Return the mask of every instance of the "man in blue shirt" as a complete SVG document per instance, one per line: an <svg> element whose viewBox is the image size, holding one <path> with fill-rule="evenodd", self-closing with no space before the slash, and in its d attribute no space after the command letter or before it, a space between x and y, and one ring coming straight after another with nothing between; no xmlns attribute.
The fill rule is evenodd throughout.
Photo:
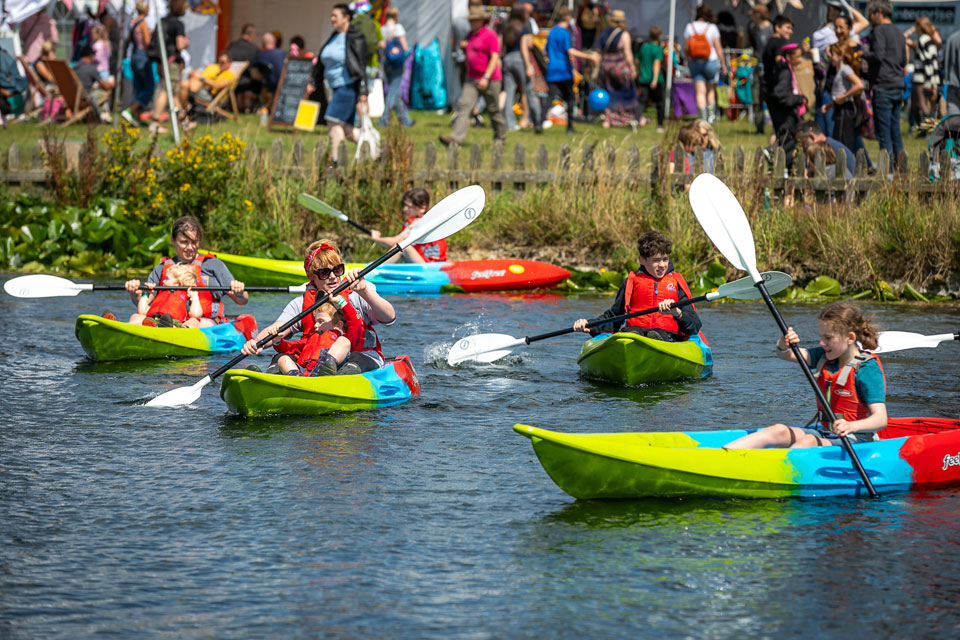
<svg viewBox="0 0 960 640"><path fill-rule="evenodd" d="M574 106L573 77L574 79L572 59L577 58L585 60L592 60L596 64L600 64L600 53L585 53L573 48L570 28L574 22L570 10L563 6L558 12L558 18L556 23L549 33L546 46L546 53L548 60L545 78L549 87L548 108L555 96L559 96L566 104L567 120L567 133L574 133L573 122ZM542 113L546 113L547 109L543 109Z"/></svg>
<svg viewBox="0 0 960 640"><path fill-rule="evenodd" d="M808 146L818 142L826 142L832 147L838 158L841 150L845 152L846 156L845 176L848 180L856 176L856 162L854 152L847 147L841 142L831 137L825 136L818 125L814 121L804 120L797 125L795 132L796 139L805 153Z"/></svg>

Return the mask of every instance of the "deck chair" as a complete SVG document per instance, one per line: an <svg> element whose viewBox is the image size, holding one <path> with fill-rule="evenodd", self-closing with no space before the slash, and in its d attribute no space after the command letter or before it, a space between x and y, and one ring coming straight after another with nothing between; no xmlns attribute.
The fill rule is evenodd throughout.
<svg viewBox="0 0 960 640"><path fill-rule="evenodd" d="M56 96L46 86L44 81L36 72L33 66L28 63L22 56L17 56L18 61L25 71L29 84L27 100L24 110L23 117L28 118L33 117L41 113L43 109L43 104L47 99ZM39 95L39 101L36 99Z"/></svg>
<svg viewBox="0 0 960 640"><path fill-rule="evenodd" d="M108 92L98 101L93 99L80 82L75 72L69 65L66 60L57 59L46 61L55 79L58 89L68 108L72 110L72 116L62 124L65 126L82 121L100 122L100 111L106 104L110 97Z"/></svg>
<svg viewBox="0 0 960 640"><path fill-rule="evenodd" d="M230 69L235 74L235 80L229 85L218 92L211 101L195 100L197 105L211 114L217 114L235 121L239 121L239 112L235 90L241 75L246 71L249 62L232 62ZM229 102L230 112L226 108L226 102L229 98Z"/></svg>

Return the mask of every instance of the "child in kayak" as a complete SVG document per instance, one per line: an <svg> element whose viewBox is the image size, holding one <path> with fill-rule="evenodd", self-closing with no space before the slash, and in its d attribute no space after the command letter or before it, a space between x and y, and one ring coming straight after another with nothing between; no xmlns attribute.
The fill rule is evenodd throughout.
<svg viewBox="0 0 960 640"><path fill-rule="evenodd" d="M337 374L337 363L345 360L350 351L350 343L345 334L346 321L340 308L331 301L320 306L313 312L314 330L309 338L292 341L278 338L273 346L278 353L282 354L276 362L281 373L285 375L320 376L333 375ZM338 296L334 299L340 304L346 304L342 297ZM277 328L272 328L272 333L277 336Z"/></svg>
<svg viewBox="0 0 960 640"><path fill-rule="evenodd" d="M148 276L146 283L161 284L165 278L165 271L175 265L190 265L198 275L198 285L211 287L220 286L230 288L225 294L215 291L199 290L199 297L202 309L201 327L211 327L223 320L224 314L223 296L230 297L237 305L246 305L249 296L244 290L244 283L233 279L229 270L223 262L211 254L199 254L199 248L203 241L203 230L198 220L192 216L183 216L174 222L171 232L172 245L176 253L175 259L164 257L153 269ZM130 293L132 301L136 304L142 291L140 279L126 281L125 288ZM111 319L116 318L112 313L107 312L103 316Z"/></svg>
<svg viewBox="0 0 960 640"><path fill-rule="evenodd" d="M414 188L404 193L402 200L402 213L405 220L404 229L394 237L383 237L377 229L371 229L371 239L389 249L407 237L410 227L424 216L430 206L430 195L427 190L420 188ZM432 243L411 245L405 249L402 254L405 262L412 263L439 262L446 261L446 239L441 239ZM391 258L387 263L395 262L400 259L399 255Z"/></svg>
<svg viewBox="0 0 960 640"><path fill-rule="evenodd" d="M800 448L839 445L839 437L847 437L852 444L877 440L877 432L887 426L887 414L885 404L885 376L881 363L875 355L861 351L861 346L866 349L876 349L878 342L878 331L863 315L860 309L846 302L836 302L824 308L818 318L820 346L800 349L800 353L814 372L819 386L837 419L831 426L819 411L816 419L820 421L820 429L800 428L777 424L759 430L728 443L724 448L733 449L779 447ZM799 343L799 337L792 327L775 345L780 359L797 362L789 345Z"/></svg>
<svg viewBox="0 0 960 640"><path fill-rule="evenodd" d="M339 250L332 240L323 239L314 242L308 247L304 263L304 269L309 279L307 290L303 296L290 301L275 322L261 331L256 337L248 341L241 350L246 356L263 352L256 345L258 341L271 334L282 325L296 317L306 308L313 304L317 297L333 291L341 282L341 278L352 283L346 302L340 309L345 319L345 333L350 343L350 353L341 361L333 353L326 354L336 359L340 375L356 374L376 369L385 365L381 347L374 325L378 324L391 325L396 321L396 315L393 306L377 293L375 285L367 281L358 279L360 268L346 272ZM304 323L300 321L291 327L291 334L303 333L302 339L309 339L314 332L315 326L313 322ZM266 371L278 370L279 353Z"/></svg>
<svg viewBox="0 0 960 640"><path fill-rule="evenodd" d="M600 316L592 320L578 319L573 325L573 330L596 334L619 331L625 322L610 323L587 329L586 325L591 322L657 306L660 312L638 316L627 320L624 331L637 333L654 339L675 342L687 340L700 331L702 323L692 305L674 309L674 304L692 297L685 281L681 275L673 270L670 258L673 243L661 233L652 231L643 234L638 240L639 270L630 273L621 285L612 306Z"/></svg>
<svg viewBox="0 0 960 640"><path fill-rule="evenodd" d="M200 326L200 319L202 315L202 305L197 291L193 289L181 290L167 290L155 291L153 283L148 283L146 291L142 291L137 312L130 317L129 323L147 326L196 328ZM181 286L194 287L197 283L196 271L189 265L175 265L167 269L162 284L166 286Z"/></svg>

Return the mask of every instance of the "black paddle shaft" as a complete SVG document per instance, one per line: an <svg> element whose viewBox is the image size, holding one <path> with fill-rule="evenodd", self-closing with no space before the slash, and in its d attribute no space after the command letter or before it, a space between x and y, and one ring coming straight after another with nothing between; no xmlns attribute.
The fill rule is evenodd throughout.
<svg viewBox="0 0 960 640"><path fill-rule="evenodd" d="M587 324L584 328L588 328L621 322L627 319L656 312L659 310L659 306L650 308L595 321ZM527 344L537 341L571 333L575 331L572 327L534 336L524 338ZM705 301L709 298L705 295L688 299L675 303L671 308L677 308Z"/></svg>
<svg viewBox="0 0 960 640"><path fill-rule="evenodd" d="M367 235L372 235L371 231L367 228L357 223L350 219L347 219L346 222L363 233Z"/></svg>
<svg viewBox="0 0 960 640"><path fill-rule="evenodd" d="M813 389L819 404L826 414L831 425L836 421L836 417L820 388L817 383L815 378L806 361L803 357L797 344L791 344L790 347L797 361ZM840 437L841 444L850 457L854 467L864 483L871 498L876 498L878 495L852 446L846 437ZM755 283L769 309L773 315L783 335L787 335L789 329L774 302L766 290L762 280Z"/></svg>
<svg viewBox="0 0 960 640"><path fill-rule="evenodd" d="M183 290L192 289L196 291L209 291L226 292L231 291L231 287L221 286L170 286L158 285L151 288L155 291L166 290ZM244 287L245 292L289 292L290 287L268 286ZM125 285L99 285L93 284L93 290L115 290L113 291L125 290ZM140 289L149 289L145 284Z"/></svg>
<svg viewBox="0 0 960 640"><path fill-rule="evenodd" d="M296 316L279 327L277 333L282 333L310 314L317 308L328 301L331 297L340 293L349 287L352 283L344 281L331 292L320 297L311 305L302 311ZM403 250L398 243L382 256L362 269L355 280L359 280L389 259ZM246 354L241 353L208 376L212 380L218 377L246 358ZM275 335L269 335L257 341L256 346L261 349L275 339Z"/></svg>

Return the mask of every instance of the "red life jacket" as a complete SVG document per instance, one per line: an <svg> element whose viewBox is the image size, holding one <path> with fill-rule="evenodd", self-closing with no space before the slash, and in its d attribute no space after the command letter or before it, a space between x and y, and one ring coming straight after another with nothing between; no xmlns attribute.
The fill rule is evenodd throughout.
<svg viewBox="0 0 960 640"><path fill-rule="evenodd" d="M869 416L869 410L868 405L861 401L858 396L855 384L855 380L858 369L865 363L872 359L877 361L884 378L884 386L886 386L885 373L879 358L872 354L861 353L850 363L841 367L835 372L829 372L825 369L826 358L822 357L816 366L814 373L819 387L823 393L836 417L849 421L861 420ZM831 427L822 411L820 411L820 423L827 428Z"/></svg>
<svg viewBox="0 0 960 640"><path fill-rule="evenodd" d="M425 262L439 262L446 261L447 244L445 239L441 239L432 243L420 244L414 244L413 247ZM405 228L408 228L420 218L410 218L405 223Z"/></svg>
<svg viewBox="0 0 960 640"><path fill-rule="evenodd" d="M197 255L195 259L189 263L196 270L197 282L197 286L207 286L209 279L201 274L203 261L216 257L211 254ZM198 290L198 296L201 304L202 312L202 317L212 318L212 313L213 297L212 292L208 291ZM160 277L160 284L162 285L168 268L179 263L167 257L162 257L160 263L162 266ZM218 306L217 322L222 321L224 316L224 306L221 301Z"/></svg>
<svg viewBox="0 0 960 640"><path fill-rule="evenodd" d="M169 314L173 319L183 323L187 318L188 314L188 304L189 298L185 290L162 290L157 293L148 310L146 316L151 318L158 315Z"/></svg>
<svg viewBox="0 0 960 640"><path fill-rule="evenodd" d="M338 338L344 335L340 330L332 329L318 334L314 331L309 339L292 341L283 340L273 346L277 351L294 357L299 365L309 370L315 366L321 351L330 348Z"/></svg>
<svg viewBox="0 0 960 640"><path fill-rule="evenodd" d="M380 342L375 330L371 327L367 326L359 312L349 301L348 296L340 310L346 320L345 333L351 344L351 352L374 351L383 359ZM306 309L315 302L318 291L310 285L304 293L302 309ZM301 325L303 329L303 339L307 340L316 333L313 322L305 322L301 318Z"/></svg>
<svg viewBox="0 0 960 640"><path fill-rule="evenodd" d="M679 301L679 291L682 290L688 298L692 297L688 287L682 276L675 272L668 273L658 281L643 270L629 273L626 284L624 300L625 314L657 306L661 301L668 300ZM662 329L683 335L672 313L664 314L656 312L627 319L625 325L634 327Z"/></svg>

